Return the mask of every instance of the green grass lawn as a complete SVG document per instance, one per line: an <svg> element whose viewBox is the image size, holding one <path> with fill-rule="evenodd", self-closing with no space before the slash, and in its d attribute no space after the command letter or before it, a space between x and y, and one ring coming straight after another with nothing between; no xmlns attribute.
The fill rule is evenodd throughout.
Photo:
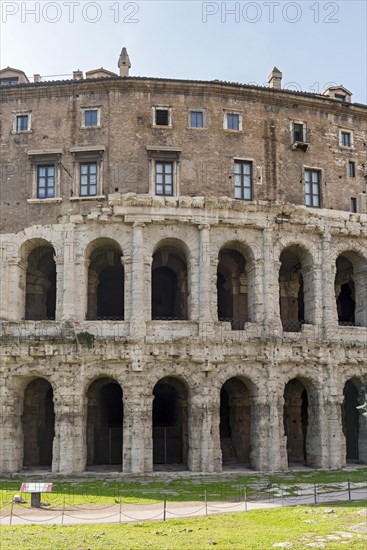
<svg viewBox="0 0 367 550"><path fill-rule="evenodd" d="M171 520L164 522L141 523L126 525L103 525L55 526L46 527L33 526L2 527L0 533L0 550L13 550L18 548L44 550L125 550L156 549L179 550L189 548L200 550L213 547L220 549L271 549L275 543L290 543L292 549L306 549L308 544L323 543L328 550L340 548L366 549L367 544L366 519L365 512L367 501L360 501L312 507L308 506L278 509L258 510L245 513L232 514L191 519Z"/></svg>
<svg viewBox="0 0 367 550"><path fill-rule="evenodd" d="M336 484L345 482L349 479L351 483L363 482L367 484L367 468L350 471L330 471L288 472L283 474L271 475L267 474L239 476L235 475L207 476L184 478L178 478L175 473L163 479L151 476L135 478L122 477L117 480L95 480L87 481L80 479L54 482L53 493L42 496L43 500L49 502L51 506L63 506L63 502L72 505L94 504L109 505L114 504L121 499L125 503L148 503L161 502L166 494L169 501L180 502L203 501L206 493L207 501L222 500L236 500L244 498L244 491L250 497L267 487L268 494L272 493L273 485L282 485L287 487L290 494L301 484L322 484L329 483ZM20 477L19 480L1 479L0 484L0 508L9 506L14 494L19 494L21 482L25 479ZM31 495L23 495L29 505Z"/></svg>

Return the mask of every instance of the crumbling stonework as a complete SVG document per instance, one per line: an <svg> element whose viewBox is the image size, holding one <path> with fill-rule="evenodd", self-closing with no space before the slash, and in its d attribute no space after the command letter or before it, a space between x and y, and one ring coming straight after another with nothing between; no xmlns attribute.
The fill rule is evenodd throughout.
<svg viewBox="0 0 367 550"><path fill-rule="evenodd" d="M8 473L30 468L51 468L54 473L71 474L102 466L133 473L151 472L155 465L180 464L194 472L217 472L234 462L264 471L284 470L295 463L321 468L342 468L348 460L367 463L367 423L355 407L363 401L363 386L367 386L367 223L364 169L366 161L366 107L315 95L229 84L142 79L125 76L54 83L23 84L2 89L2 208L1 269L0 472ZM235 199L236 165L244 161L251 171L251 200ZM307 207L305 169L319 173L321 207ZM81 197L82 165L97 165L97 191ZM157 195L160 164L174 170L172 195ZM54 166L53 196L40 198L41 166ZM298 141L308 148L294 147L292 123L299 121L312 130L312 139ZM32 127L23 132L14 131L12 119L19 112L32 112ZM242 131L222 127L226 112L240 113ZM99 110L100 125L83 128L83 109ZM172 125L154 125L155 107L169 108ZM189 109L204 112L204 128L190 128ZM340 146L340 128L352 133L353 147ZM349 161L355 162L356 176L348 176ZM356 198L357 212L350 212L350 197Z"/></svg>

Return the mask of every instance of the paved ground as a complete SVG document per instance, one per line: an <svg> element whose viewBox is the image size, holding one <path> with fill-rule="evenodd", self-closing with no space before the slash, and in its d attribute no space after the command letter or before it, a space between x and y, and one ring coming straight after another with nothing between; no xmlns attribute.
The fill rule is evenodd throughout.
<svg viewBox="0 0 367 550"><path fill-rule="evenodd" d="M30 509L28 505L20 506L15 506L12 513L10 509L0 511L0 526L35 524L46 525L72 525L86 523L96 524L137 522L138 521L149 521L188 517L202 516L214 514L241 512L252 510L304 504L310 505L315 504L315 496L312 492L299 497L276 497L270 501L230 502L210 502L206 505L202 502L181 503L173 502L168 502L164 511L164 503L135 505L116 505L100 507L93 506L75 507L66 505L64 509L52 508ZM316 496L317 504L324 504L341 500L348 500L349 496L348 491L342 491L338 493L324 493ZM351 490L350 499L356 501L367 498L367 488Z"/></svg>

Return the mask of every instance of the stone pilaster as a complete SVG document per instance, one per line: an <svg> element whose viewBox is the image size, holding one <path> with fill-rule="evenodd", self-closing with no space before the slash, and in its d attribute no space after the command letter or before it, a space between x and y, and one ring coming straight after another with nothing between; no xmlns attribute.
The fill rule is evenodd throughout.
<svg viewBox="0 0 367 550"><path fill-rule="evenodd" d="M145 305L147 298L145 290L144 256L143 229L146 225L143 223L137 222L133 224L133 253L131 261L131 315L130 319L132 336L137 337L143 337L146 329L145 323L146 319L145 312Z"/></svg>
<svg viewBox="0 0 367 550"><path fill-rule="evenodd" d="M263 257L264 261L263 266L263 275L262 279L263 289L263 318L266 332L269 337L278 336L282 334L282 328L280 318L279 297L279 285L278 280L279 276L280 262L274 260L273 242L272 235L272 231L268 228L263 230L262 240L263 242Z"/></svg>
<svg viewBox="0 0 367 550"><path fill-rule="evenodd" d="M55 428L55 433L53 445L53 452L52 471L66 475L73 473L80 473L84 471L86 467L86 442L85 425L86 421L84 413L85 412L83 399L73 393L66 393L64 388L64 391L58 391L54 396Z"/></svg>
<svg viewBox="0 0 367 550"><path fill-rule="evenodd" d="M22 413L20 396L13 392L2 382L0 384L0 400L1 404L0 413L0 472L5 473L13 473L22 469L23 465L23 434L21 416Z"/></svg>
<svg viewBox="0 0 367 550"><path fill-rule="evenodd" d="M326 338L334 338L338 329L338 320L336 303L335 292L334 288L335 284L336 267L334 263L331 262L331 249L330 242L331 238L329 232L322 235L321 255L322 263L322 294L321 294L323 314L323 325L324 333Z"/></svg>
<svg viewBox="0 0 367 550"><path fill-rule="evenodd" d="M190 471L197 471L210 473L221 471L222 467L222 462L219 429L219 410L220 412L219 394L214 387L203 386L200 394L193 395L190 402L189 411L189 467Z"/></svg>
<svg viewBox="0 0 367 550"><path fill-rule="evenodd" d="M7 318L11 321L19 321L25 318L25 308L26 286L26 275L28 263L25 261L18 258L11 258L8 262L8 278L7 301L8 307Z"/></svg>
<svg viewBox="0 0 367 550"><path fill-rule="evenodd" d="M153 471L153 452L152 429L152 407L153 395L142 395L141 389L143 380L139 380L135 388L130 387L124 391L124 398L123 402L124 406L123 437L123 471L129 473L147 473Z"/></svg>
<svg viewBox="0 0 367 550"><path fill-rule="evenodd" d="M199 233L199 283L198 287L199 291L198 301L199 305L199 320L205 322L210 322L213 320L211 314L210 302L211 296L210 297L211 289L211 265L210 242L210 226L207 224L198 225Z"/></svg>

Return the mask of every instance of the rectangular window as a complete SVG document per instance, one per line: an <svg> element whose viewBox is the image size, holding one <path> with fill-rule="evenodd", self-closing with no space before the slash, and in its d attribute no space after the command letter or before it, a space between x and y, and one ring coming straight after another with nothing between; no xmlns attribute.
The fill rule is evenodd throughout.
<svg viewBox="0 0 367 550"><path fill-rule="evenodd" d="M158 195L169 196L173 196L173 170L174 162L162 162L156 161L155 166L155 193Z"/></svg>
<svg viewBox="0 0 367 550"><path fill-rule="evenodd" d="M157 108L155 110L155 125L164 126L168 126L170 125L169 116L169 109Z"/></svg>
<svg viewBox="0 0 367 550"><path fill-rule="evenodd" d="M351 147L352 144L351 139L351 133L349 132L342 131L340 135L340 142L342 146L347 147Z"/></svg>
<svg viewBox="0 0 367 550"><path fill-rule="evenodd" d="M349 177L355 177L356 175L355 162L353 161L349 161L348 166L348 173Z"/></svg>
<svg viewBox="0 0 367 550"><path fill-rule="evenodd" d="M203 112L201 111L190 111L190 127L193 128L204 128Z"/></svg>
<svg viewBox="0 0 367 550"><path fill-rule="evenodd" d="M92 109L90 110L85 110L84 113L84 126L87 127L93 127L98 126L98 113L97 109Z"/></svg>
<svg viewBox="0 0 367 550"><path fill-rule="evenodd" d="M235 198L245 200L252 200L252 163L245 161L235 161L234 167L235 189Z"/></svg>
<svg viewBox="0 0 367 550"><path fill-rule="evenodd" d="M19 132L23 132L28 131L29 127L29 115L27 114L23 114L25 115L17 115L16 120L16 131Z"/></svg>
<svg viewBox="0 0 367 550"><path fill-rule="evenodd" d="M350 202L350 210L352 213L356 213L357 211L357 198L355 197L351 197Z"/></svg>
<svg viewBox="0 0 367 550"><path fill-rule="evenodd" d="M306 206L313 207L320 207L320 181L321 177L320 171L314 170L305 170L305 202Z"/></svg>
<svg viewBox="0 0 367 550"><path fill-rule="evenodd" d="M226 129L231 130L237 130L237 132L240 128L240 118L239 114L233 113L227 113L227 125Z"/></svg>
<svg viewBox="0 0 367 550"><path fill-rule="evenodd" d="M304 140L304 129L303 124L298 123L294 123L294 141L301 142L305 141Z"/></svg>
<svg viewBox="0 0 367 550"><path fill-rule="evenodd" d="M80 196L95 196L97 193L97 162L90 162L86 163L80 163Z"/></svg>
<svg viewBox="0 0 367 550"><path fill-rule="evenodd" d="M55 195L55 165L38 165L37 168L37 198L43 199L44 198L53 198Z"/></svg>

